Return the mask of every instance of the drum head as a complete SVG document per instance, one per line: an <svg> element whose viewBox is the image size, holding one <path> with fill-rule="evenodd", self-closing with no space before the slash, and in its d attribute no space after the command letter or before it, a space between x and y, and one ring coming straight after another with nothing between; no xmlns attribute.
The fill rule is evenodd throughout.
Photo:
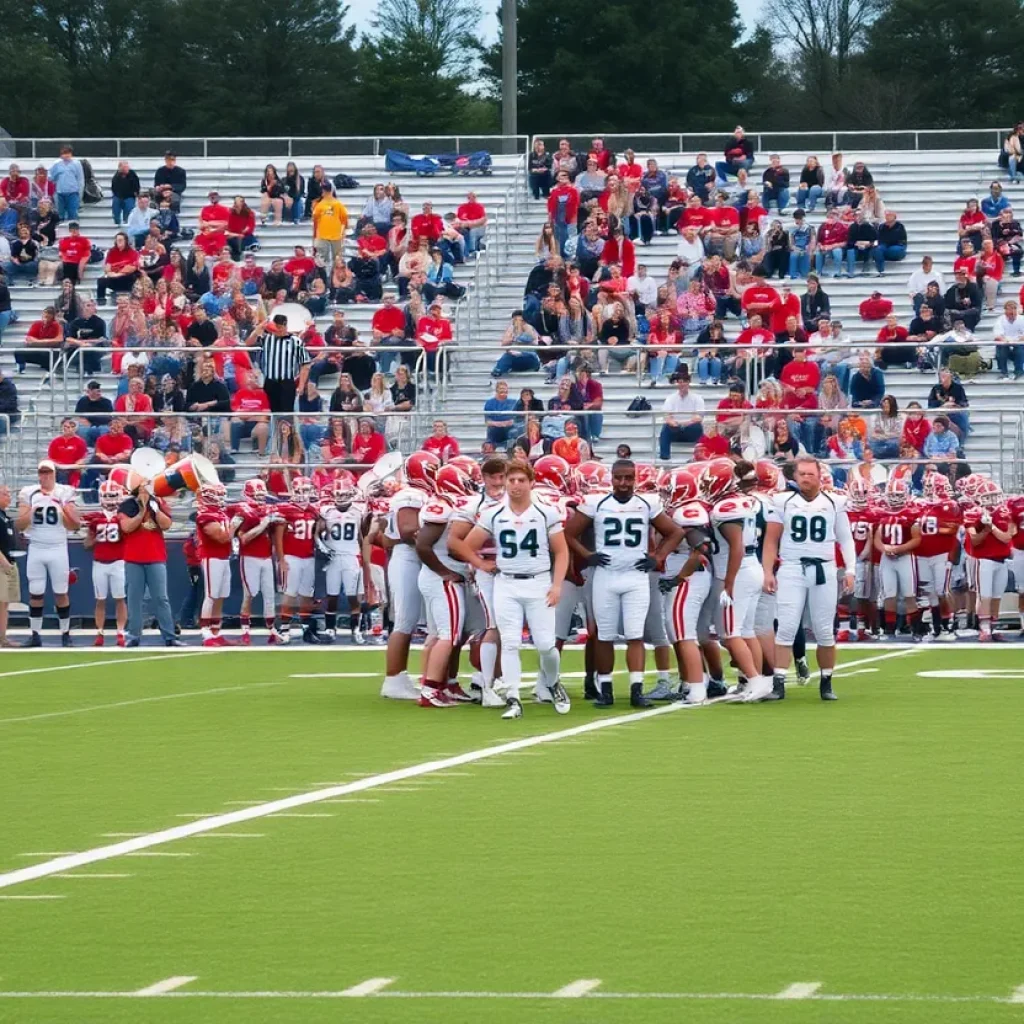
<svg viewBox="0 0 1024 1024"><path fill-rule="evenodd" d="M214 483L219 483L219 477L215 465L207 458L200 454L195 454L190 457L190 461L194 470L195 476L199 485Z"/></svg>
<svg viewBox="0 0 1024 1024"><path fill-rule="evenodd" d="M132 454L129 466L148 481L164 470L165 466L164 456L154 448L144 447L135 450Z"/></svg>
<svg viewBox="0 0 1024 1024"><path fill-rule="evenodd" d="M272 308L268 314L268 318L271 322L275 315L284 315L287 319L287 330L292 333L303 334L313 321L313 317L305 307L298 303L282 303Z"/></svg>

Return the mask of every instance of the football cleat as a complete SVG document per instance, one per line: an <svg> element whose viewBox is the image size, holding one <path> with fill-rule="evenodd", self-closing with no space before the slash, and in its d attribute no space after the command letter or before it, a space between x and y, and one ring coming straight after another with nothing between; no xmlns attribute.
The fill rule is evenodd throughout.
<svg viewBox="0 0 1024 1024"><path fill-rule="evenodd" d="M74 646L72 638L70 632L65 632L61 634L61 646L69 648Z"/></svg>
<svg viewBox="0 0 1024 1024"><path fill-rule="evenodd" d="M831 680L820 680L819 687L819 695L821 700L826 701L834 701L839 699L832 689Z"/></svg>
<svg viewBox="0 0 1024 1024"><path fill-rule="evenodd" d="M124 648L126 644L126 638L124 633L118 633L116 642L118 647Z"/></svg>
<svg viewBox="0 0 1024 1024"><path fill-rule="evenodd" d="M105 639L103 633L97 633L93 643L93 647L100 647L104 646Z"/></svg>
<svg viewBox="0 0 1024 1024"><path fill-rule="evenodd" d="M554 707L557 713L561 715L567 714L571 708L571 704L569 696L559 680L549 689L553 699Z"/></svg>
<svg viewBox="0 0 1024 1024"><path fill-rule="evenodd" d="M727 696L729 692L725 683L721 680L710 679L707 684L707 699L718 699Z"/></svg>
<svg viewBox="0 0 1024 1024"><path fill-rule="evenodd" d="M487 708L492 708L505 707L506 703L504 699L497 694L493 688L483 687L481 690L481 706Z"/></svg>
<svg viewBox="0 0 1024 1024"><path fill-rule="evenodd" d="M670 701L677 698L677 692L667 681L659 680L651 691L646 694L647 699L654 701Z"/></svg>
<svg viewBox="0 0 1024 1024"><path fill-rule="evenodd" d="M606 683L602 682L598 684L599 695L593 702L593 707L603 708L612 707L614 704L614 696L613 683L610 681Z"/></svg>
<svg viewBox="0 0 1024 1024"><path fill-rule="evenodd" d="M857 633L857 643L872 643L876 642L875 636L867 630L858 628Z"/></svg>
<svg viewBox="0 0 1024 1024"><path fill-rule="evenodd" d="M250 633L246 632L241 634L241 635L237 643L241 646L251 646L251 637Z"/></svg>
<svg viewBox="0 0 1024 1024"><path fill-rule="evenodd" d="M449 682L444 689L445 694L456 703L475 703L474 698L468 693L456 682Z"/></svg>
<svg viewBox="0 0 1024 1024"><path fill-rule="evenodd" d="M536 703L548 704L553 702L552 690L545 684L539 682L534 686L533 696Z"/></svg>
<svg viewBox="0 0 1024 1024"><path fill-rule="evenodd" d="M419 688L415 686L409 678L404 676L398 676L392 681L385 680L380 691L381 697L396 700L402 700L419 701L421 694Z"/></svg>
<svg viewBox="0 0 1024 1024"><path fill-rule="evenodd" d="M517 719L523 717L523 708L519 699L510 696L506 703L507 710L502 714L501 718L506 720Z"/></svg>
<svg viewBox="0 0 1024 1024"><path fill-rule="evenodd" d="M654 706L653 701L647 698L643 693L643 683L634 683L630 685L630 706L636 708L649 708Z"/></svg>
<svg viewBox="0 0 1024 1024"><path fill-rule="evenodd" d="M367 641L363 633L358 629L352 631L351 636L353 643L360 646L365 645Z"/></svg>
<svg viewBox="0 0 1024 1024"><path fill-rule="evenodd" d="M806 686L810 678L810 670L806 658L799 658L795 660L795 665L797 677L798 686Z"/></svg>
<svg viewBox="0 0 1024 1024"><path fill-rule="evenodd" d="M847 643L851 642L851 631L848 629L841 629L836 634L835 638L837 643Z"/></svg>
<svg viewBox="0 0 1024 1024"><path fill-rule="evenodd" d="M757 703L775 695L773 679L767 676L758 676L749 680L741 701L745 703Z"/></svg>

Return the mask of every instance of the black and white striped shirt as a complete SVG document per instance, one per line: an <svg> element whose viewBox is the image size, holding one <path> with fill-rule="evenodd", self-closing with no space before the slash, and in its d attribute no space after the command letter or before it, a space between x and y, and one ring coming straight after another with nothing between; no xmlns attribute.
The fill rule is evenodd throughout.
<svg viewBox="0 0 1024 1024"><path fill-rule="evenodd" d="M266 380L294 380L302 367L312 361L301 337L294 334L278 335L265 332L260 342L262 349L262 368Z"/></svg>

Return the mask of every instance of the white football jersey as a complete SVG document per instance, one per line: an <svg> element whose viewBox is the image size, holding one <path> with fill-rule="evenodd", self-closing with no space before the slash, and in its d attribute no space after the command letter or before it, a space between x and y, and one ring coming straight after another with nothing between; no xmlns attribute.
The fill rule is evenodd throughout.
<svg viewBox="0 0 1024 1024"><path fill-rule="evenodd" d="M811 501L806 500L797 490L773 494L769 510L769 522L781 523L783 528L780 540L779 555L782 562L811 558L835 562L836 543L844 543L843 530L845 526L845 538L853 539L845 507L845 497L821 492Z"/></svg>
<svg viewBox="0 0 1024 1024"><path fill-rule="evenodd" d="M63 504L74 501L76 490L68 485L56 484L51 492L45 494L37 483L24 488L19 492L18 505L29 505L32 510L28 528L24 532L34 546L66 546L68 535L63 519Z"/></svg>
<svg viewBox="0 0 1024 1024"><path fill-rule="evenodd" d="M509 574L538 575L551 569L551 554L549 537L563 532L561 513L557 508L533 501L523 513L516 513L503 501L482 515L478 524L495 539L497 566L500 572Z"/></svg>
<svg viewBox="0 0 1024 1024"><path fill-rule="evenodd" d="M430 497L422 490L410 487L406 487L397 492L390 500L388 515L384 533L387 538L393 541L399 541L400 537L397 524L398 512L404 508L411 508L419 511Z"/></svg>
<svg viewBox="0 0 1024 1024"><path fill-rule="evenodd" d="M467 522L473 525L481 525L486 514L503 504L506 498L504 493L495 498L488 496L485 492L473 496L463 505L455 510L452 517L453 521ZM486 542L478 553L487 557L493 556L495 552L494 543Z"/></svg>
<svg viewBox="0 0 1024 1024"><path fill-rule="evenodd" d="M607 554L610 560L608 569L621 571L633 568L637 561L648 554L650 523L663 511L660 503L655 497L635 494L625 502L620 502L611 494L599 495L588 495L579 510L594 522L595 552Z"/></svg>
<svg viewBox="0 0 1024 1024"><path fill-rule="evenodd" d="M336 555L352 557L357 557L361 551L362 523L365 513L361 507L354 504L343 510L334 505L323 506L320 513L326 527L322 541L327 550Z"/></svg>
<svg viewBox="0 0 1024 1024"><path fill-rule="evenodd" d="M702 529L710 535L710 520L707 506L697 501L692 501L674 509L671 514L673 521L687 532L692 529ZM686 534L675 551L666 558L665 567L665 575L669 577L675 577L691 555L691 549L685 538Z"/></svg>
<svg viewBox="0 0 1024 1024"><path fill-rule="evenodd" d="M710 513L710 519L713 533L712 560L715 578L719 580L725 580L729 560L730 544L721 532L723 526L730 523L738 523L742 529L740 542L744 549L743 560L749 562L756 561L758 532L757 523L761 504L753 496L736 494L722 499L713 506Z"/></svg>
<svg viewBox="0 0 1024 1024"><path fill-rule="evenodd" d="M433 546L433 551L443 565L454 572L461 574L466 573L466 565L453 557L448 550L448 542L451 524L454 519L455 507L446 498L436 496L428 499L419 512L419 523L421 528L428 524L443 524L444 528L440 536Z"/></svg>

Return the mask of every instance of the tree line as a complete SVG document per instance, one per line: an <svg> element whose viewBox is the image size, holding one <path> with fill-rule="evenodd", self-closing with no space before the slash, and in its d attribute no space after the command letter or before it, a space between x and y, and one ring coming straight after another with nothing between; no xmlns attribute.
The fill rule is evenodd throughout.
<svg viewBox="0 0 1024 1024"><path fill-rule="evenodd" d="M500 45L480 42L477 0L382 0L370 31L359 36L335 0L30 0L8 6L0 46L0 125L14 136L349 135L487 134L500 131ZM709 4L686 0L518 0L519 132L723 132L738 120L759 131L971 127L1009 124L1023 117L1017 84L1024 45L1024 8L1019 0L993 0L965 5L954 0L770 0L756 29L745 34L733 0Z"/></svg>

